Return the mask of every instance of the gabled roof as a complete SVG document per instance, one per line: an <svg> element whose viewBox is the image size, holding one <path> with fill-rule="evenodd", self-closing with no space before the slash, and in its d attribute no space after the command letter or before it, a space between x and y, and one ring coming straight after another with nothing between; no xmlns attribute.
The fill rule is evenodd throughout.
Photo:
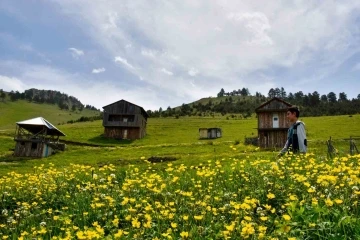
<svg viewBox="0 0 360 240"><path fill-rule="evenodd" d="M255 111L257 111L266 105L272 102L273 101L277 101L281 102L290 107L293 105L285 101L284 100L277 97L273 97L273 98L264 103L255 109Z"/></svg>
<svg viewBox="0 0 360 240"><path fill-rule="evenodd" d="M60 136L66 136L65 134L58 129L48 121L42 117L36 117L38 118L29 119L24 121L18 122L16 124L21 127L34 134L38 133L44 129L44 127L47 128L47 135Z"/></svg>
<svg viewBox="0 0 360 240"><path fill-rule="evenodd" d="M110 105L116 104L123 101L124 102L130 103L131 104L140 108L142 112L147 116L145 117L149 117L149 116L146 111L142 107L132 103L123 99L122 99L118 101L117 101L102 107L104 109L107 107L112 106Z"/></svg>

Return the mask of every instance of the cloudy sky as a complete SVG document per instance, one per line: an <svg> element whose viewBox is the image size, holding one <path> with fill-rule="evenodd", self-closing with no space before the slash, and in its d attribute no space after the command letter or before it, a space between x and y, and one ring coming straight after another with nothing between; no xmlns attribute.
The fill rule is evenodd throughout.
<svg viewBox="0 0 360 240"><path fill-rule="evenodd" d="M152 110L176 106L210 96L215 96L223 88L228 91L245 87L253 94L257 91L267 95L269 88L284 87L287 93L301 91L308 94L317 91L321 94L345 92L349 98L355 98L360 92L360 1L278 0L242 0L90 0L0 0L0 87L6 91L15 90L21 91L31 88L57 90L76 97L85 104L91 104L98 108L118 100L124 99Z"/></svg>

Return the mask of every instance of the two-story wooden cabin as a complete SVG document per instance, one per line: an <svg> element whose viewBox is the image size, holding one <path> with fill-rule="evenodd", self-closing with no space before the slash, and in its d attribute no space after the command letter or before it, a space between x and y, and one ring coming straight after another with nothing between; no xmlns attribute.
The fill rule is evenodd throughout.
<svg viewBox="0 0 360 240"><path fill-rule="evenodd" d="M146 134L146 127L148 115L144 109L139 106L124 100L118 101L103 107L104 111L103 124L104 128L104 136L106 137L120 139L131 139L131 140L143 138Z"/></svg>
<svg viewBox="0 0 360 240"><path fill-rule="evenodd" d="M255 112L257 113L258 121L258 145L263 148L280 148L284 146L286 142L287 138L287 131L290 126L290 124L286 118L287 108L293 105L279 98L275 97L256 108Z"/></svg>

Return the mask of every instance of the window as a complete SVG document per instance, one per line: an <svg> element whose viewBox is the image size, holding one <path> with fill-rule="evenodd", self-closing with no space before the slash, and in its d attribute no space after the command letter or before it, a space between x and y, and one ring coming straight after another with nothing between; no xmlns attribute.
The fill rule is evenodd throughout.
<svg viewBox="0 0 360 240"><path fill-rule="evenodd" d="M134 122L135 118L135 115L124 115L126 116L118 115L109 115L108 120L110 122Z"/></svg>
<svg viewBox="0 0 360 240"><path fill-rule="evenodd" d="M108 120L108 121L112 122L113 121L120 121L120 116L118 115L109 115Z"/></svg>
<svg viewBox="0 0 360 240"><path fill-rule="evenodd" d="M37 143L33 142L31 146L31 149L34 149L32 150L37 149Z"/></svg>

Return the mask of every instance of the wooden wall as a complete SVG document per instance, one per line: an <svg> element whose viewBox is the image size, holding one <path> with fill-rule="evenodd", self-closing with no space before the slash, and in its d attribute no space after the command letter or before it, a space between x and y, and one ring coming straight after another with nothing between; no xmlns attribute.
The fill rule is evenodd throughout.
<svg viewBox="0 0 360 240"><path fill-rule="evenodd" d="M41 142L31 141L16 141L14 156L21 157L42 157L44 152L44 148L46 147L46 144Z"/></svg>
<svg viewBox="0 0 360 240"><path fill-rule="evenodd" d="M259 146L263 148L275 148L273 147L279 148L283 148L284 144L285 145L287 138L287 130L269 131L263 131L259 130Z"/></svg>
<svg viewBox="0 0 360 240"><path fill-rule="evenodd" d="M286 117L286 112L282 111L278 112L276 111L272 111L274 112L259 112L258 115L258 127L259 129L266 128L273 128L273 115L274 113L278 114L279 122L279 128L286 128L290 127L290 123L288 121Z"/></svg>
<svg viewBox="0 0 360 240"><path fill-rule="evenodd" d="M103 124L104 127L136 127L145 128L147 121L147 116L144 112L141 107L135 105L124 100L115 103L104 107L104 111ZM109 121L109 117L116 120ZM127 118L127 122L122 121L125 118ZM131 118L134 121L130 121Z"/></svg>
<svg viewBox="0 0 360 240"><path fill-rule="evenodd" d="M105 137L120 139L128 139L132 140L141 138L145 136L146 134L146 132L144 128L135 128L117 127L105 127L104 134ZM126 129L127 131L127 136L124 136L125 132Z"/></svg>

